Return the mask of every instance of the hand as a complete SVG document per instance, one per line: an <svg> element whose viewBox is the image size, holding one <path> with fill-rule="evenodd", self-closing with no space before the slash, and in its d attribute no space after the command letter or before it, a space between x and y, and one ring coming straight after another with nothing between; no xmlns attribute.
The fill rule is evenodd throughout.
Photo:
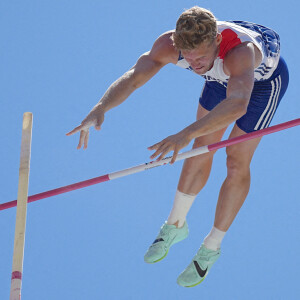
<svg viewBox="0 0 300 300"><path fill-rule="evenodd" d="M171 161L170 164L174 163L177 157L179 151L190 143L191 139L189 138L187 134L182 131L178 133L170 136L158 143L153 145L153 146L148 147L149 150L156 150L156 152L149 158L153 159L159 155L160 154L161 154L157 160L158 161L159 161L165 157L167 153L173 150L173 156Z"/></svg>
<svg viewBox="0 0 300 300"><path fill-rule="evenodd" d="M100 130L101 128L101 124L103 123L104 119L104 110L102 106L98 104L91 111L87 116L81 123L81 124L66 134L68 136L72 135L80 131L80 135L79 142L77 148L78 149L79 149L84 145L83 149L86 149L88 145L89 135L89 128L94 125L96 130Z"/></svg>

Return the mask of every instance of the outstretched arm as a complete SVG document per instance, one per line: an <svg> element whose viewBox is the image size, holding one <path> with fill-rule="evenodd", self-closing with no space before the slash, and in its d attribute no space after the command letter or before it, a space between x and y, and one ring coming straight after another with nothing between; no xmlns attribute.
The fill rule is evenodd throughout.
<svg viewBox="0 0 300 300"><path fill-rule="evenodd" d="M109 110L119 105L129 97L131 93L151 79L162 67L168 63L173 62L176 55L176 51L173 46L170 38L171 32L164 34L157 39L152 47L151 51L144 53L138 60L135 65L112 84L111 85L100 100L81 123L81 124L68 133L67 134L68 136L80 131L80 137L77 149L80 149L84 144L84 149L87 149L89 134L89 128L95 125L95 129L100 130L102 124L104 120L104 114Z"/></svg>

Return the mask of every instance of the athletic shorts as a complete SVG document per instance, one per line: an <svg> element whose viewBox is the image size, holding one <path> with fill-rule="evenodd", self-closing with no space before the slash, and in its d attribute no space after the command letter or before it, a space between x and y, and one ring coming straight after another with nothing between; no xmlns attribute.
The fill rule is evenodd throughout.
<svg viewBox="0 0 300 300"><path fill-rule="evenodd" d="M279 61L278 66L271 77L267 80L259 81L255 82L252 92L249 104L248 105L246 114L236 121L237 126L242 130L247 133L268 127L288 86L289 78L289 74L287 66L282 56ZM215 81L206 81L199 102L206 110L210 111L218 104L226 98L226 87Z"/></svg>

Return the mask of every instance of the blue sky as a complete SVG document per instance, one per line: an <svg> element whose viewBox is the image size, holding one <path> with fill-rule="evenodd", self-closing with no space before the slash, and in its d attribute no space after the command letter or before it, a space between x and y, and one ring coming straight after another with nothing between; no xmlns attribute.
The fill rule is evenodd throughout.
<svg viewBox="0 0 300 300"><path fill-rule="evenodd" d="M0 79L1 83L2 123L0 156L2 157L0 203L15 200L17 193L22 115L26 110L34 113L29 195L130 167L148 161L150 154L147 147L180 130L194 121L199 97L204 81L196 75L171 65L167 66L143 87L135 92L124 104L108 112L101 131L91 130L89 148L85 151L76 150L79 135L66 138L65 134L80 122L97 102L110 84L131 67L142 53L146 52L161 33L174 28L177 19L183 9L198 5L211 9L219 20L246 20L262 24L276 30L281 35L281 49L290 71L290 86L273 120L272 125L298 118L300 110L298 87L298 52L300 41L295 36L299 23L299 2L253 0L247 4L241 1L171 1L119 1L4 1L0 2L1 62ZM192 289L186 289L176 285L176 278L188 264L212 226L219 189L226 175L224 148L216 153L210 180L197 198L188 216L190 231L189 238L173 247L164 261L154 265L146 265L142 257L169 213L183 162L162 167L40 201L28 205L22 295L22 299L159 299L243 299L300 299L300 288L298 283L300 238L299 229L299 127L264 137L252 161L252 185L247 200L223 241L221 257L202 284ZM16 208L0 211L0 300L9 298Z"/></svg>

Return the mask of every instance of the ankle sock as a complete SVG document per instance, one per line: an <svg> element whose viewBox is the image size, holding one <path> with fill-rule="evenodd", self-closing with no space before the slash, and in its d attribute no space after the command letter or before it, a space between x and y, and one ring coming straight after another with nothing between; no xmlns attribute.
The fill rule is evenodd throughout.
<svg viewBox="0 0 300 300"><path fill-rule="evenodd" d="M171 225L176 223L178 220L178 228L182 227L184 224L186 217L187 214L193 202L196 197L196 195L191 195L183 193L178 190L177 189L175 196L172 209L169 215L167 222L167 224Z"/></svg>
<svg viewBox="0 0 300 300"><path fill-rule="evenodd" d="M205 237L204 242L205 247L211 250L213 250L215 251L219 249L221 245L221 243L226 233L226 232L220 230L213 226L213 227L208 235Z"/></svg>

